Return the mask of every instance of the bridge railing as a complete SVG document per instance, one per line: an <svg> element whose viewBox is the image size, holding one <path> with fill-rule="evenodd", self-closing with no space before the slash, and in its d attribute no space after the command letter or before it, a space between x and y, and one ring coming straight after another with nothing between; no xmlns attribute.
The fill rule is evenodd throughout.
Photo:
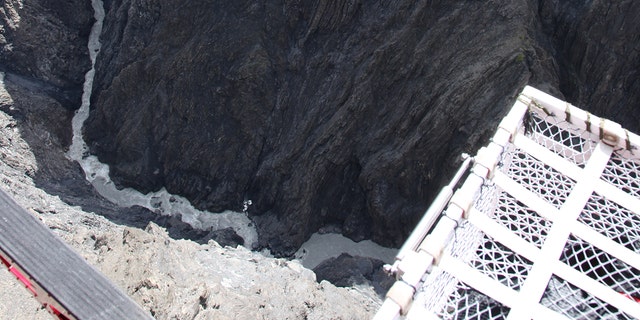
<svg viewBox="0 0 640 320"><path fill-rule="evenodd" d="M1 189L0 191L0 261L50 313L59 319L153 319L150 315L139 307L136 303L87 262L70 247L54 234L32 214L21 207Z"/></svg>
<svg viewBox="0 0 640 320"><path fill-rule="evenodd" d="M490 144L482 149L467 165L474 163L462 186L456 190L444 190L448 203L435 205L425 224L416 229L392 266L387 267L397 278L375 319L487 319L606 318L629 319L640 318L640 190L640 138L610 121L597 117L531 87L526 87L515 102L511 111L500 124Z"/></svg>

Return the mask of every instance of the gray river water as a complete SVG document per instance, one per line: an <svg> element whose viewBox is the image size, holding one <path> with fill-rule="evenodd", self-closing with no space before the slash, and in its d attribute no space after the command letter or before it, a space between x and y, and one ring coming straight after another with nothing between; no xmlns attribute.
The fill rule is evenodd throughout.
<svg viewBox="0 0 640 320"><path fill-rule="evenodd" d="M99 39L105 14L102 0L92 0L92 4L96 21L91 31L88 45L92 68L86 73L81 106L77 111L72 121L73 137L67 156L80 164L84 171L87 179L101 195L110 201L122 207L130 207L136 205L146 208L161 215L180 216L183 221L196 229L205 230L217 230L230 227L245 240L245 246L250 249L258 238L255 228L246 214L241 212L227 211L219 213L213 213L196 209L183 197L168 193L164 188L158 191L145 194L130 188L118 189L109 177L109 165L100 162L96 156L90 154L87 146L82 136L82 127L89 115L91 93L95 71L94 65L101 48ZM312 268L325 259L337 256L344 252L361 256L378 258L388 263L392 262L397 250L382 247L370 241L363 241L356 243L338 234L314 234L309 241L302 246L296 255L305 267Z"/></svg>

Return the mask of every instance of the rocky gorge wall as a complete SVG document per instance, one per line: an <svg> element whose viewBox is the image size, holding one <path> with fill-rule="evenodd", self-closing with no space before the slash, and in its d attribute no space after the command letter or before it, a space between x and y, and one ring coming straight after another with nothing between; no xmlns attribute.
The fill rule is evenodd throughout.
<svg viewBox="0 0 640 320"><path fill-rule="evenodd" d="M156 319L370 319L381 304L375 293L364 286L360 288L338 288L320 278L296 261L269 258L240 246L236 248L224 247L213 241L202 244L187 240L174 240L165 229L152 222L145 227L133 227L113 222L118 215L137 214L93 199L93 210L102 204L101 213L110 211L109 219L76 205L68 205L68 199L50 194L39 188L33 178L40 168L36 151L30 148L31 143L22 138L23 122L0 110L0 187L68 244L90 264L94 266ZM24 286L3 265L0 271L0 318L17 320L52 319L52 315L38 303ZM5 88L14 86L7 81L0 78L0 101L5 105L10 99L16 108L25 108L24 100Z"/></svg>
<svg viewBox="0 0 640 320"><path fill-rule="evenodd" d="M632 1L609 2L605 1L559 1L544 1L539 5L541 29L551 45L551 53L556 65L559 76L558 89L572 103L582 107L593 113L605 116L634 132L640 132L640 111L637 103L640 93L640 83L638 77L640 62L640 25L635 17L640 10L640 3Z"/></svg>
<svg viewBox="0 0 640 320"><path fill-rule="evenodd" d="M107 12L92 99L92 111L85 130L85 138L102 161L111 165L114 182L148 191L165 186L168 191L186 196L198 207L212 211L240 208L244 199L254 202L249 212L258 228L261 246L287 257L318 228L337 225L343 234L355 240L368 238L387 246L400 246L439 188L457 166L461 152L473 153L493 132L495 126L524 84L531 84L635 130L640 129L637 107L638 25L633 16L640 10L633 1L604 2L600 1L428 1L290 0L261 3L250 1L181 3L168 1L114 0L105 2Z"/></svg>
<svg viewBox="0 0 640 320"><path fill-rule="evenodd" d="M50 0L30 1L14 0L3 1L0 10L0 71L5 71L22 76L30 80L34 86L39 86L61 103L65 108L74 109L79 105L84 79L84 74L90 67L86 45L92 22L93 13L90 2L74 0L61 2Z"/></svg>
<svg viewBox="0 0 640 320"><path fill-rule="evenodd" d="M250 212L260 231L262 245L287 256L316 229L339 231L355 239L371 238L386 245L399 245L457 162L458 155L482 145L525 82L612 119L635 132L640 131L638 101L638 5L632 1L515 1L504 4L493 1L283 1L266 4L239 1L176 4L168 1L117 0L105 1L108 12L93 99L93 113L85 133L95 153L112 165L115 181L149 191L163 185L172 191L189 197L197 206L215 211L240 208L244 199L253 199ZM376 310L376 299L355 290L338 289L327 283L315 284L312 274L293 261L266 258L242 249L221 248L206 240L226 238L192 230L175 219L162 219L141 208L120 208L93 192L79 166L64 156L71 139L71 118L79 103L84 74L90 66L86 46L93 15L89 1L9 0L0 3L0 185L158 318L194 318L258 316L270 318L368 318ZM10 318L41 318L47 316L6 273L0 284L0 313ZM351 271L374 266L342 256ZM203 244L171 239L150 220L163 225L171 238L194 238ZM228 276L230 268L239 273L239 277Z"/></svg>
<svg viewBox="0 0 640 320"><path fill-rule="evenodd" d="M86 180L80 167L65 156L71 137L71 122L73 111L79 104L83 74L89 67L84 26L90 27L92 13L85 1L24 1L0 2L0 187L93 265L157 319L370 319L380 303L376 293L365 288L337 288L328 282L316 279L315 274L296 261L269 258L241 247L235 248L225 247L224 235L200 234L174 218L167 221L142 208L122 208L100 197ZM0 319L51 319L51 315L43 308L14 276L3 267L0 271ZM60 56L76 50L81 53L59 65ZM196 238L197 242L184 238Z"/></svg>

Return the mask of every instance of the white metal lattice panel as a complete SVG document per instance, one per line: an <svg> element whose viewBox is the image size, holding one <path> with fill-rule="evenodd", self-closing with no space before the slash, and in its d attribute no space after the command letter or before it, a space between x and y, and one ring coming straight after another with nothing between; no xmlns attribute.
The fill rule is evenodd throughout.
<svg viewBox="0 0 640 320"><path fill-rule="evenodd" d="M414 300L410 307L404 306L397 308L408 312L399 318L420 319L427 315L445 319L519 319L523 318L548 319L640 319L640 203L640 138L609 121L596 117L528 86L517 100L512 111L503 121L491 145L477 153L475 166L468 178L479 177L482 183L476 192L463 188L465 193L474 193L472 205L468 209L461 199L470 198L459 190L430 234L418 248L430 254L435 262L415 287ZM444 222L448 227L439 227Z"/></svg>

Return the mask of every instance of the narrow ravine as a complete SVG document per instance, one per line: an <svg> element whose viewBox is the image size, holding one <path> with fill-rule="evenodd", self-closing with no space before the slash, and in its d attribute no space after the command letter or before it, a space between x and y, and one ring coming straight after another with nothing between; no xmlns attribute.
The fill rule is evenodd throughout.
<svg viewBox="0 0 640 320"><path fill-rule="evenodd" d="M213 213L196 209L183 197L171 194L163 188L156 192L145 194L131 188L117 189L109 175L109 166L99 161L97 157L89 153L89 149L82 135L82 128L89 115L92 88L95 71L94 66L101 47L99 39L102 29L105 13L102 0L92 0L92 4L96 21L91 30L88 45L92 68L86 73L81 106L77 111L72 121L73 139L67 155L70 159L79 163L83 169L87 179L100 194L110 201L122 207L142 206L161 215L180 216L182 221L199 230L218 230L230 227L245 240L245 247L253 249L258 240L255 228L246 214L227 210L221 213ZM315 234L303 245L295 256L307 267L312 268L325 259L338 256L344 252L354 255L377 258L387 262L392 262L396 249L382 247L370 241L364 241L356 243L339 234L327 234L323 235Z"/></svg>
<svg viewBox="0 0 640 320"><path fill-rule="evenodd" d="M109 166L100 162L96 156L90 154L82 135L83 124L89 116L92 87L95 71L94 66L101 47L99 39L102 29L105 12L102 0L92 0L92 6L94 10L94 17L96 21L91 30L88 45L92 68L86 73L81 106L77 111L72 121L73 139L67 155L70 159L79 163L83 169L87 179L102 196L116 204L123 207L130 207L136 205L146 208L162 215L180 216L183 222L187 223L196 229L205 230L217 230L232 227L237 234L243 238L247 248L251 249L257 241L257 233L251 221L244 213L229 211L214 213L198 210L191 205L188 200L182 197L168 193L164 188L158 191L145 194L131 188L117 189L115 185L111 180L109 174Z"/></svg>

